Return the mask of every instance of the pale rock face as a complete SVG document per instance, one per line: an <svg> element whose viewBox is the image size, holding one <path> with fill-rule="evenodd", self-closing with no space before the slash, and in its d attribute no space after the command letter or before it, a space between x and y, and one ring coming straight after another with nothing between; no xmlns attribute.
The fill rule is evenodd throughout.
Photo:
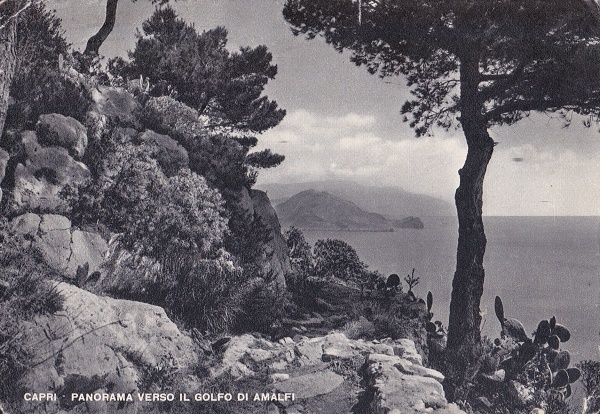
<svg viewBox="0 0 600 414"><path fill-rule="evenodd" d="M419 365L422 365L422 358L420 354L416 350L414 342L408 339L399 339L395 345L393 346L394 350L394 354L399 356L412 362Z"/></svg>
<svg viewBox="0 0 600 414"><path fill-rule="evenodd" d="M23 145L27 159L24 164L19 163L15 169L14 178L13 200L17 211L37 210L51 211L55 212L63 207L64 201L60 198L59 193L67 184L79 184L90 178L90 170L82 163L74 160L65 148L57 147L43 147L38 143L36 134L31 131L27 131L22 134Z"/></svg>
<svg viewBox="0 0 600 414"><path fill-rule="evenodd" d="M71 254L68 261L68 265L66 271L67 275L75 275L78 267L88 263L89 267L89 273L99 271L106 258L106 253L108 250L108 244L100 235L96 233L78 230L73 230L71 236L70 250Z"/></svg>
<svg viewBox="0 0 600 414"><path fill-rule="evenodd" d="M49 266L55 269L59 269L64 268L64 264L68 263L71 253L71 223L68 218L58 215L49 214L41 216L41 220L39 228L35 238L36 243L36 248L41 252L44 259Z"/></svg>
<svg viewBox="0 0 600 414"><path fill-rule="evenodd" d="M275 273L277 282L281 287L285 287L285 275L291 272L291 265L287 245L281 231L281 227L275 211L266 193L258 190L250 190L249 194L251 199L254 212L258 215L269 230L272 238L266 245L266 256L264 266L265 271L272 271Z"/></svg>
<svg viewBox="0 0 600 414"><path fill-rule="evenodd" d="M222 356L221 364L210 372L212 376L217 377L230 372L234 377L246 376L253 371L243 365L240 361L243 357L247 355L255 361L264 361L275 357L280 354L285 347L254 336L249 334L245 334L241 336L234 337L227 343L226 348Z"/></svg>
<svg viewBox="0 0 600 414"><path fill-rule="evenodd" d="M322 361L323 351L323 346L321 341L312 341L303 341L295 346L295 350L296 354L300 356L300 360L303 365L314 365L319 363Z"/></svg>
<svg viewBox="0 0 600 414"><path fill-rule="evenodd" d="M91 95L93 103L88 114L88 119L91 124L104 123L108 120L119 126L129 127L140 130L139 114L141 110L141 106L132 94L121 88L104 86L100 86L92 91Z"/></svg>
<svg viewBox="0 0 600 414"><path fill-rule="evenodd" d="M215 377L228 373L238 378L256 374L241 362L250 359L255 363L259 362L271 368L271 384L268 389L271 393L295 393L295 401L281 401L287 412L303 411L305 405L315 401L335 400L336 393L348 386L344 377L332 371L329 360L345 360L359 358L366 361L366 380L374 395L370 406L375 414L393 413L408 414L465 414L457 405L447 403L441 383L445 378L440 372L424 367L416 357L417 352L413 341L408 339L374 341L350 340L343 333L332 332L325 336L313 338L300 337L294 342L287 337L275 343L248 334L230 338L226 344L219 366L210 373ZM332 351L329 355L327 350L335 350L335 358Z"/></svg>
<svg viewBox="0 0 600 414"><path fill-rule="evenodd" d="M6 167L9 160L9 155L5 150L1 149L0 150L0 184L1 184L5 176ZM0 187L0 202L2 199L2 190Z"/></svg>
<svg viewBox="0 0 600 414"><path fill-rule="evenodd" d="M395 366L395 361L383 359L372 353L367 359L368 366L367 370L370 385L375 389L375 395L372 403L372 407L375 413L387 413L394 409L402 413L422 413L427 408L437 409L446 407L447 403L441 383L432 378L401 373Z"/></svg>
<svg viewBox="0 0 600 414"><path fill-rule="evenodd" d="M27 373L23 381L24 388L32 390L47 390L68 396L57 403L24 403L22 412L44 412L50 413L77 412L85 413L98 412L111 412L130 413L151 411L151 406L144 407L134 395L134 402L129 402L119 409L117 402L79 403L70 399L71 393L111 392L116 393L133 393L147 391L138 389L138 385L146 370L160 368L166 370L190 370L197 362L197 351L191 338L185 336L167 316L162 308L144 303L101 297L68 284L53 282L64 299L64 310L54 315L43 315L26 324L24 344L31 355L33 368Z"/></svg>
<svg viewBox="0 0 600 414"><path fill-rule="evenodd" d="M45 147L61 147L67 149L70 155L77 159L81 159L84 155L88 144L87 129L78 121L73 118L64 116L59 114L46 114L40 116L36 125L36 131L39 143Z"/></svg>
<svg viewBox="0 0 600 414"><path fill-rule="evenodd" d="M275 388L278 392L285 393L294 393L300 398L310 398L329 393L341 385L344 381L343 377L331 371L324 371L315 373L307 374L292 378L288 380L275 384Z"/></svg>
<svg viewBox="0 0 600 414"><path fill-rule="evenodd" d="M26 247L39 251L45 262L52 268L68 277L74 277L78 267L88 263L90 273L100 270L108 250L108 244L99 234L95 233L72 229L70 220L64 216L48 214L40 215L32 213L27 213L13 219L11 223L14 231L23 235L28 242Z"/></svg>

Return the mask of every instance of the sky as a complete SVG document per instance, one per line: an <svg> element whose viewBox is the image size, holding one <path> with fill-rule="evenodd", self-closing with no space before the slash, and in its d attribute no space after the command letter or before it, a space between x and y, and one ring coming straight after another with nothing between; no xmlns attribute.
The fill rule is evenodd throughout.
<svg viewBox="0 0 600 414"><path fill-rule="evenodd" d="M266 45L273 55L273 62L278 65L278 76L267 85L265 93L288 112L281 124L259 136L259 148L269 148L286 156L284 163L277 168L260 172L258 184L300 182L316 180L351 180L367 185L400 187L408 191L433 196L451 202L458 183L458 174L466 155L466 144L461 130L433 130L433 136L417 138L399 113L403 102L411 96L402 77L381 79L352 64L347 53L339 53L319 38L310 41L294 36L282 16L284 0L180 0L172 4L179 15L202 31L221 25L229 30L229 48L234 50L242 46ZM509 127L494 128L489 132L497 144L487 172L484 185L484 215L515 215L589 215L600 216L600 133L598 125L586 129L576 117L568 129L558 120L540 113ZM75 49L83 50L88 37L97 31L104 19L105 0L47 0L63 21L66 36ZM148 1L120 0L116 27L99 52L106 56L123 56L134 47L136 30L155 8Z"/></svg>

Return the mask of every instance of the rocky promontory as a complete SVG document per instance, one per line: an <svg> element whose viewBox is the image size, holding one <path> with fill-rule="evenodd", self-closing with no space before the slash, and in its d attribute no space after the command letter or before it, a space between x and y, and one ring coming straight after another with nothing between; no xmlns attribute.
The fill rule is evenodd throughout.
<svg viewBox="0 0 600 414"><path fill-rule="evenodd" d="M392 226L395 228L409 229L422 229L425 227L423 223L419 217L410 216L412 217L408 217L401 220L396 220L392 222Z"/></svg>
<svg viewBox="0 0 600 414"><path fill-rule="evenodd" d="M339 231L364 231L387 232L394 231L395 228L404 229L423 229L424 225L420 218L412 216L399 220L389 220L381 214L365 211L352 202L324 191L309 189L298 193L282 202L278 203L275 207L282 225L286 227L292 226L302 230Z"/></svg>

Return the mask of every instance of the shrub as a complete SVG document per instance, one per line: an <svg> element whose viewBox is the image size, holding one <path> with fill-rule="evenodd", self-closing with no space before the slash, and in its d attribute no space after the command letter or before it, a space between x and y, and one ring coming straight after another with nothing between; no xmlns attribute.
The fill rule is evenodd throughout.
<svg viewBox="0 0 600 414"><path fill-rule="evenodd" d="M71 116L82 121L89 105L91 100L84 86L62 73L60 66L60 55L65 59L69 59L69 46L64 37L61 27L61 20L55 16L53 12L46 10L44 2L33 2L29 8L18 18L16 47L17 65L10 91L13 102L7 114L7 127L26 128L32 129L40 114L48 113L59 113L66 116Z"/></svg>
<svg viewBox="0 0 600 414"><path fill-rule="evenodd" d="M225 134L212 131L208 125L209 120L199 118L197 111L170 97L162 96L155 98L151 98L145 103L142 115L142 120L145 126L158 132L172 136L188 151L190 158L190 168L195 172L205 177L210 184L222 191L227 190L239 191L243 187L249 187L252 183L252 175L246 160L249 148L257 143L256 138L247 144Z"/></svg>
<svg viewBox="0 0 600 414"><path fill-rule="evenodd" d="M349 322L345 324L342 332L350 339L371 339L375 338L376 328L374 324L365 318L366 317L361 316L358 320L354 320Z"/></svg>
<svg viewBox="0 0 600 414"><path fill-rule="evenodd" d="M315 243L314 250L314 270L315 274L325 277L335 277L343 280L354 281L361 280L366 274L367 267L360 259L354 248L344 241L335 239L328 239L326 240L319 240Z"/></svg>
<svg viewBox="0 0 600 414"><path fill-rule="evenodd" d="M64 193L71 205L73 221L77 224L102 222L114 233L123 233L122 246L139 254L159 259L179 250L184 250L207 259L220 257L227 227L221 194L209 187L203 178L186 169L182 169L175 175L167 178L153 157L153 150L151 146L117 142L112 157L106 164L96 167L103 173L84 186L69 189Z"/></svg>
<svg viewBox="0 0 600 414"><path fill-rule="evenodd" d="M302 232L293 226L285 232L284 237L286 240L290 259L293 270L301 277L306 277L311 273L313 266L313 257L310 244L306 240Z"/></svg>
<svg viewBox="0 0 600 414"><path fill-rule="evenodd" d="M235 330L238 332L260 332L265 334L274 335L281 325L281 320L284 315L286 307L286 298L283 291L278 288L276 284L267 282L261 278L256 278L249 281L241 288L242 292L240 305L241 309L235 324Z"/></svg>
<svg viewBox="0 0 600 414"><path fill-rule="evenodd" d="M166 293L165 306L190 326L211 332L222 332L231 327L242 310L240 304L242 293L242 271L238 268L234 268L232 264L214 260L195 261L189 272L186 268L174 274L170 275L173 285Z"/></svg>
<svg viewBox="0 0 600 414"><path fill-rule="evenodd" d="M118 297L150 303L164 307L171 317L182 322L187 326L202 331L221 332L230 329L241 309L244 279L242 270L224 257L216 259L204 259L198 254L192 254L187 251L173 251L170 255L159 260L126 251L116 240L111 247L112 251L108 262L105 267L107 275L96 289Z"/></svg>
<svg viewBox="0 0 600 414"><path fill-rule="evenodd" d="M50 282L49 278L59 276L46 266L35 252L27 251L23 248L25 242L23 238L12 233L9 229L5 218L0 217L0 377L11 381L0 381L0 401L13 401L23 395L17 385L19 377L29 369L30 360L28 352L23 346L21 342L23 335L23 322L30 320L37 314L54 313L62 309L63 297L57 292L56 285Z"/></svg>

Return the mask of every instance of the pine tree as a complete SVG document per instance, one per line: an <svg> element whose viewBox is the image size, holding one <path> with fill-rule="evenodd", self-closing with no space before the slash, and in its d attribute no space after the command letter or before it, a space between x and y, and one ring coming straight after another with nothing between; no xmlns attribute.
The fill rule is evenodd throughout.
<svg viewBox="0 0 600 414"><path fill-rule="evenodd" d="M198 33L193 26L180 19L172 8L168 6L157 11L141 25L143 33L139 34L135 48L130 54L131 63L125 67L126 73L133 78L141 76L149 79L151 84L160 86L155 91L160 94L167 87L176 95L176 99L197 110L200 115L208 115L211 119L211 126L224 127L241 131L262 132L277 125L284 117L285 111L278 108L277 103L261 95L268 81L274 79L278 68L271 64L272 56L265 45L254 48L242 47L238 52L230 53L226 47L228 31L222 27ZM259 161L264 164L270 154L264 154Z"/></svg>
<svg viewBox="0 0 600 414"><path fill-rule="evenodd" d="M358 0L286 0L284 15L295 34L304 34L310 39L320 35L338 51L349 50L353 62L382 77L404 75L416 99L405 103L401 110L418 136L428 133L433 127L461 126L468 145L468 152L464 166L459 172L460 183L455 195L459 224L456 271L454 275L449 322L448 349L473 353L480 340L480 301L483 291L484 275L483 260L486 242L482 218L482 200L484 176L495 145L487 130L493 125L512 125L534 111L566 115L577 113L597 122L600 111L600 15L597 4L592 0Z"/></svg>

